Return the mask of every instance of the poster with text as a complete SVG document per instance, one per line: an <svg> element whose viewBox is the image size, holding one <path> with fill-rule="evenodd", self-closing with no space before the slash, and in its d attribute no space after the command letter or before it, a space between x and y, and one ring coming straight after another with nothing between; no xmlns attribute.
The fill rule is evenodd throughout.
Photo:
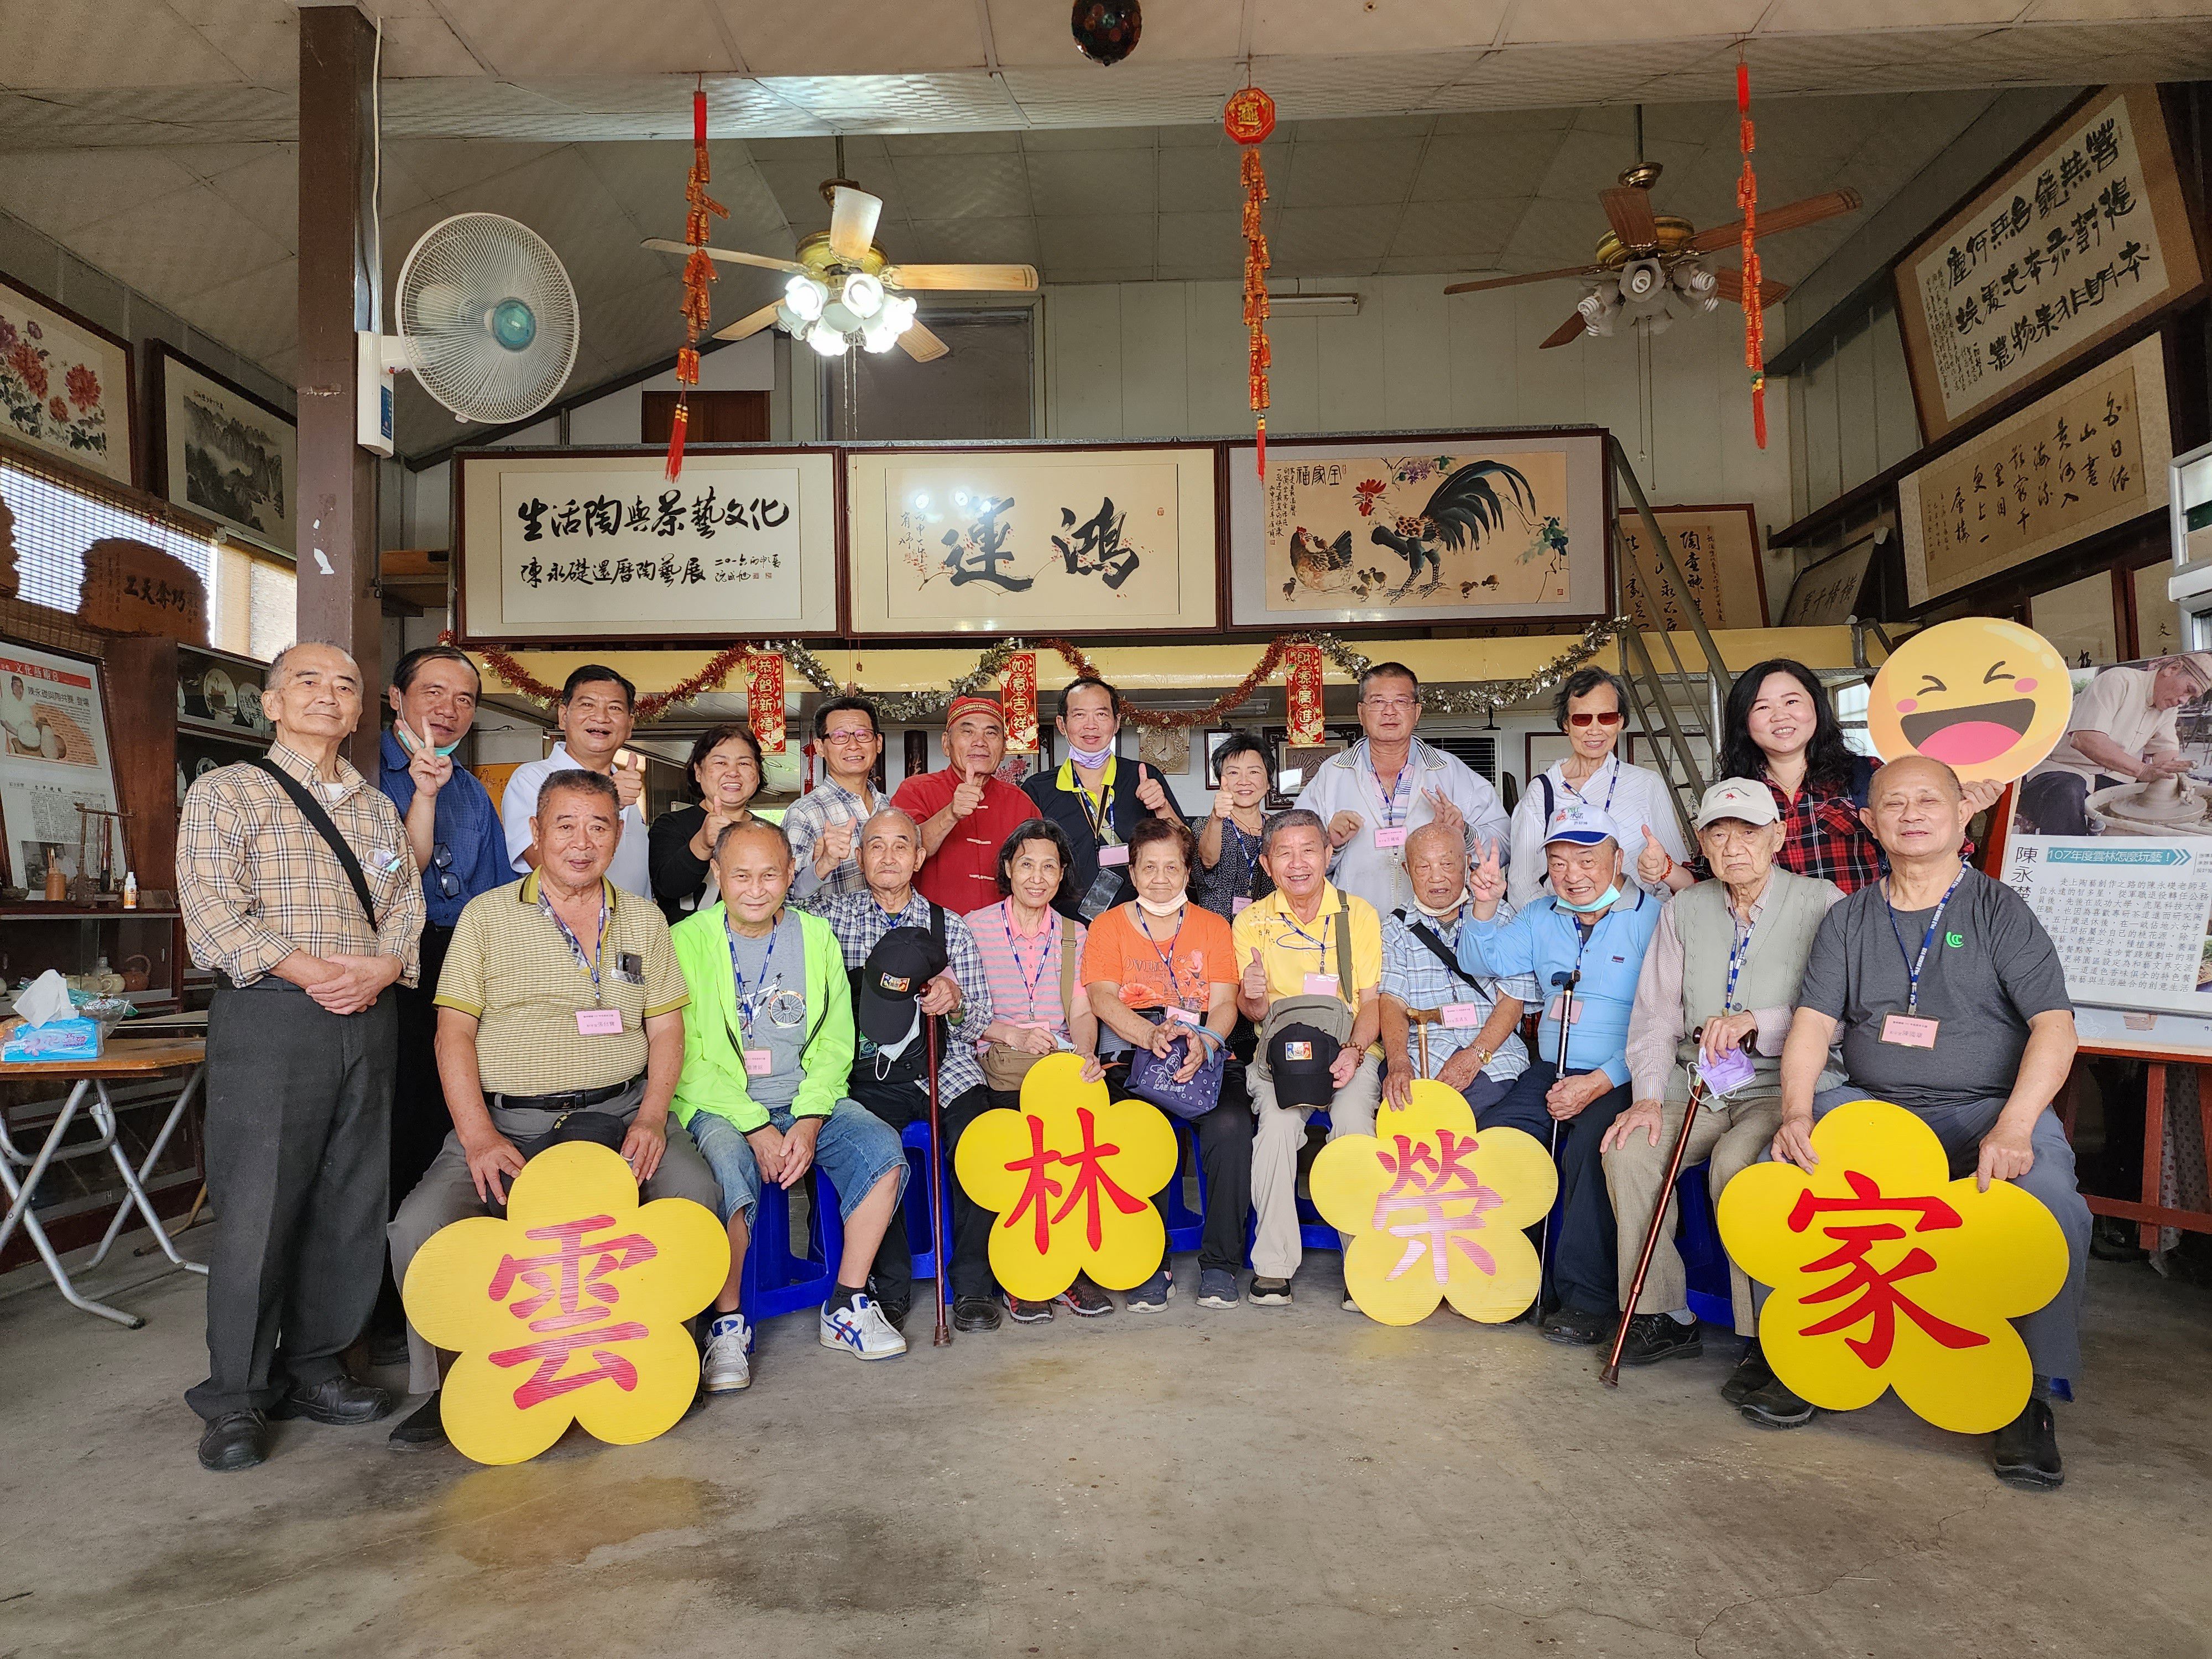
<svg viewBox="0 0 2212 1659"><path fill-rule="evenodd" d="M118 809L97 664L0 640L0 833L4 833L12 878L21 885L34 870L42 877L49 860L58 860L68 875L79 874L79 849L84 836L78 805L111 811ZM91 843L96 847L104 826L94 825Z"/></svg>

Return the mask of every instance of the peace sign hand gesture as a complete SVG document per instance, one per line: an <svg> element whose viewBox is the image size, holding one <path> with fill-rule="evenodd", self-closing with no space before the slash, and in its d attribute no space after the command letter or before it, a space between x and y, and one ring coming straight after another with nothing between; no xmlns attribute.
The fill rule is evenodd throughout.
<svg viewBox="0 0 2212 1659"><path fill-rule="evenodd" d="M1484 843L1483 855L1469 873L1469 891L1476 915L1481 920L1488 920L1505 894L1506 885L1498 842L1494 838Z"/></svg>

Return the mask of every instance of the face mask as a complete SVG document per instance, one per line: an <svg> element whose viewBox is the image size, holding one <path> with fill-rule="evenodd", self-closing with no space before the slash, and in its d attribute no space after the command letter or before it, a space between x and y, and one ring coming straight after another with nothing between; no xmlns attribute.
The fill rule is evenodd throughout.
<svg viewBox="0 0 2212 1659"><path fill-rule="evenodd" d="M395 721L395 732L398 734L403 748L411 753L416 752L424 746L422 738L416 734L411 727L404 720ZM441 757L450 757L459 746L459 738L453 742L435 747L435 753Z"/></svg>
<svg viewBox="0 0 2212 1659"><path fill-rule="evenodd" d="M1145 913L1163 919L1175 915L1183 909L1186 901L1181 898L1167 903L1156 902L1138 893L1134 901Z"/></svg>
<svg viewBox="0 0 2212 1659"><path fill-rule="evenodd" d="M1432 920L1442 921L1456 914L1465 901L1458 901L1449 906L1442 908L1432 907L1416 896L1414 902L1417 908L1424 915Z"/></svg>
<svg viewBox="0 0 2212 1659"><path fill-rule="evenodd" d="M1611 885L1595 899L1586 904L1575 904L1561 896L1554 896L1554 903L1558 908L1578 914L1586 914L1604 909L1618 901L1621 896L1620 887L1617 884Z"/></svg>
<svg viewBox="0 0 2212 1659"><path fill-rule="evenodd" d="M1087 770L1102 769L1107 760L1114 752L1113 744L1110 738L1106 746L1095 751L1085 751L1070 745L1069 758L1079 767Z"/></svg>

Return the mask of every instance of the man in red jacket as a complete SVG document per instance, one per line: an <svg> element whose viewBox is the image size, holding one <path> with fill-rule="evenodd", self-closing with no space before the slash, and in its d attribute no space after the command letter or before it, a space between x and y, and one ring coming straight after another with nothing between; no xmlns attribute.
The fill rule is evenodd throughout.
<svg viewBox="0 0 2212 1659"><path fill-rule="evenodd" d="M1000 705L991 696L969 696L956 698L948 708L942 741L948 764L945 769L905 779L891 800L921 826L927 857L914 883L916 891L955 915L963 915L998 902L997 854L1010 833L1036 813L1027 794L994 775L1006 754L1006 730Z"/></svg>

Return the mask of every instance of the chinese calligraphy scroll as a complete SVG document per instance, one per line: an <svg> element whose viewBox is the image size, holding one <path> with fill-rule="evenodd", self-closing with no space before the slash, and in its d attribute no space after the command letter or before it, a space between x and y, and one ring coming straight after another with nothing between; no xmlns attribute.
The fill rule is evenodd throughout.
<svg viewBox="0 0 2212 1659"><path fill-rule="evenodd" d="M764 754L782 755L786 747L786 663L781 655L772 652L750 655L746 660L748 686L747 702L749 723Z"/></svg>
<svg viewBox="0 0 2212 1659"><path fill-rule="evenodd" d="M1899 491L1905 568L1911 602L1920 604L2166 504L2172 446L2160 341L2155 335L2091 370L1958 449L1900 480Z"/></svg>
<svg viewBox="0 0 2212 1659"><path fill-rule="evenodd" d="M1017 755L1033 755L1038 750L1036 656L1034 652L1016 652L1009 657L1001 678L1001 705L1006 724L1007 753Z"/></svg>
<svg viewBox="0 0 2212 1659"><path fill-rule="evenodd" d="M1923 436L1933 442L2008 395L2083 356L2122 328L2195 292L2203 278L2155 87L2106 88L1896 266L1898 310Z"/></svg>
<svg viewBox="0 0 2212 1659"><path fill-rule="evenodd" d="M1759 629L1768 625L1763 566L1753 508L1746 505L1654 507L1651 512L1673 544L1676 562L1690 587L1698 611L1709 629ZM1640 628L1685 632L1690 625L1680 599L1662 577L1660 562L1648 544L1649 533L1640 514L1624 509L1618 517L1635 619ZM1656 594L1647 588L1645 572L1660 585Z"/></svg>
<svg viewBox="0 0 2212 1659"><path fill-rule="evenodd" d="M1293 748L1310 748L1324 742L1324 691L1322 654L1318 645L1295 643L1284 651L1286 722L1285 744Z"/></svg>

